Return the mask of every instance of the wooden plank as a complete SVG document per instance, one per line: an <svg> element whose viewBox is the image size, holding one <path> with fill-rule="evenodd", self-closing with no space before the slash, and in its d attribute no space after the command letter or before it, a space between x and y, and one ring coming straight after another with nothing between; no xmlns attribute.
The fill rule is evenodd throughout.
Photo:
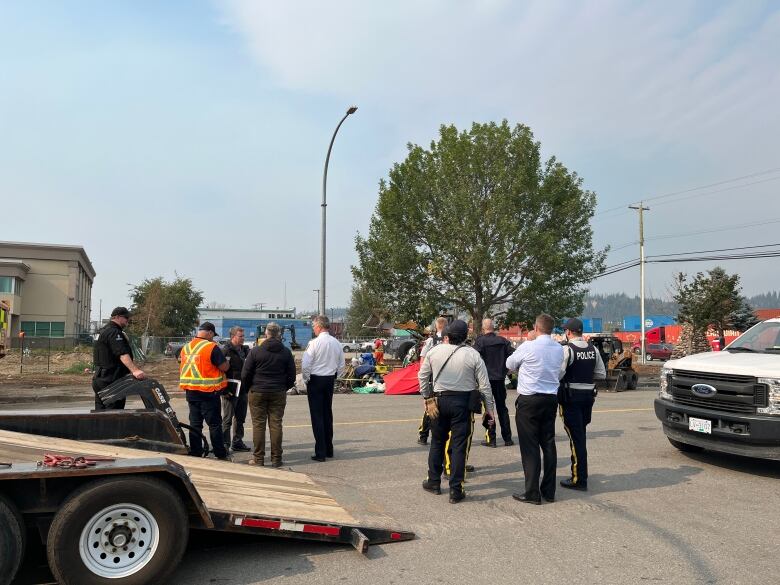
<svg viewBox="0 0 780 585"><path fill-rule="evenodd" d="M354 518L335 501L325 490L304 474L289 471L165 453L157 453L121 447L11 432L0 430L0 460L19 462L34 462L42 459L44 452L75 455L89 455L122 458L143 458L155 454L179 463L188 471L194 485L210 510L235 514L266 516L345 524L355 524Z"/></svg>

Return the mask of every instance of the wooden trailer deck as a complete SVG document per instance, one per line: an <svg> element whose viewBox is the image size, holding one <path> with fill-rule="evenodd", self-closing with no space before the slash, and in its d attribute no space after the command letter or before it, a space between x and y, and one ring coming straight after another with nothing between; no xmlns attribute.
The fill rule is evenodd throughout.
<svg viewBox="0 0 780 585"><path fill-rule="evenodd" d="M191 480L210 512L269 517L298 518L316 522L339 524L356 524L355 519L330 496L326 491L305 474L294 472L209 459L155 452L0 430L0 462L23 463L34 463L43 459L44 452L75 456L100 456L121 459L137 459L157 456L169 459L181 465L189 472Z"/></svg>

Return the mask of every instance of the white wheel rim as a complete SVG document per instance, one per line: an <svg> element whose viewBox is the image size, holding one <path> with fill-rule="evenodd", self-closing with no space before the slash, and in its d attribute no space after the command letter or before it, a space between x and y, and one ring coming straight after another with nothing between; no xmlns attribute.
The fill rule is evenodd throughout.
<svg viewBox="0 0 780 585"><path fill-rule="evenodd" d="M159 528L154 516L146 509L135 504L123 503L108 507L93 516L87 523L82 531L80 539L80 556L86 567L94 574L106 578L124 578L141 570L154 556L160 540Z"/></svg>

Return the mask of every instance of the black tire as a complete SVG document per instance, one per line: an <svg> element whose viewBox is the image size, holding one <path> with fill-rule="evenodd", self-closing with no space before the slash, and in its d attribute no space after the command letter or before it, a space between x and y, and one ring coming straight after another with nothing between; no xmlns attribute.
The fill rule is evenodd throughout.
<svg viewBox="0 0 780 585"><path fill-rule="evenodd" d="M64 585L142 585L150 583L164 583L179 563L186 547L189 534L189 524L186 510L181 498L173 488L163 481L149 476L124 476L91 482L81 487L68 497L55 515L48 534L47 553L50 568L57 582ZM118 505L129 505L143 508L153 517L159 531L157 547L147 562L130 575L117 577L102 576L85 564L80 551L82 533L100 512Z"/></svg>
<svg viewBox="0 0 780 585"><path fill-rule="evenodd" d="M23 520L16 507L12 502L0 494L0 585L7 585L12 582L24 557L26 542L26 530Z"/></svg>
<svg viewBox="0 0 780 585"><path fill-rule="evenodd" d="M628 389L631 390L636 390L638 383L638 377L636 373L634 372L630 372L629 374Z"/></svg>
<svg viewBox="0 0 780 585"><path fill-rule="evenodd" d="M699 446L687 444L667 437L671 445L683 452L693 453L697 453L701 452L705 449Z"/></svg>
<svg viewBox="0 0 780 585"><path fill-rule="evenodd" d="M347 354L348 353L350 352L350 349L347 345L343 346L343 353Z"/></svg>
<svg viewBox="0 0 780 585"><path fill-rule="evenodd" d="M647 353L645 355L645 360L648 361L653 361L653 358L651 354Z"/></svg>

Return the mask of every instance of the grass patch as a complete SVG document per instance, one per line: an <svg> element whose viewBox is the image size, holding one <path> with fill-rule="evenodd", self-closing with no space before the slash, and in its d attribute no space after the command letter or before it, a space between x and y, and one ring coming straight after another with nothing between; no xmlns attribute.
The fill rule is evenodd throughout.
<svg viewBox="0 0 780 585"><path fill-rule="evenodd" d="M93 363L85 361L80 361L73 364L66 369L61 372L67 374L84 374L87 368L91 373L93 369Z"/></svg>

